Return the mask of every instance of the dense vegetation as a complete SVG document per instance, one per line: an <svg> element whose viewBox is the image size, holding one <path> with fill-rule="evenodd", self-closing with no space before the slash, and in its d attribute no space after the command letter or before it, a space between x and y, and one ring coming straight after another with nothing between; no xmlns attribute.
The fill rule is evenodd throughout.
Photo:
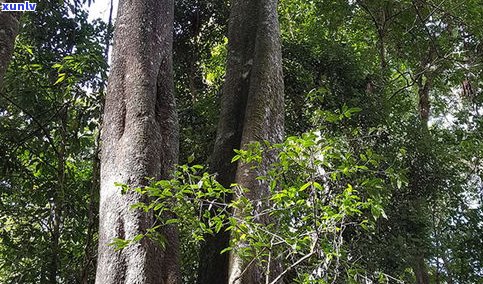
<svg viewBox="0 0 483 284"><path fill-rule="evenodd" d="M217 124L224 119L222 96L230 51L228 24L232 5L223 0L175 0L173 53L174 85L179 121L179 165L171 176L153 180L145 187L131 188L121 182L119 192L135 192L151 197L133 205L133 210L144 210L160 217L149 230L133 238L112 239L113 249L120 251L147 238L157 241L163 247L166 241L157 228L176 225L180 233L180 267L183 283L202 283L204 255L209 239L227 232L232 236L223 254L234 252L244 261L262 267L263 283L277 283L282 277L286 283L480 283L483 278L483 144L483 122L481 105L483 101L483 7L480 0L376 0L372 1L280 0L278 6L281 40L285 108L272 110L284 116L285 134L282 140L262 139L232 152L231 162L245 165L259 175L255 178L268 189L264 194L251 195L249 189L221 180L213 156L217 143ZM108 77L108 50L112 43L113 23L87 20L90 0L46 1L38 2L37 11L22 15L14 52L0 89L0 283L93 283L95 278L98 238L100 128Z"/></svg>

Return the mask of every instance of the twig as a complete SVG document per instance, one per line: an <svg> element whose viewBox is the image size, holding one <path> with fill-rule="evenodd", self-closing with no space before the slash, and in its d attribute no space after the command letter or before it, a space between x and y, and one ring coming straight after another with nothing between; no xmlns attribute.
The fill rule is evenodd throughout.
<svg viewBox="0 0 483 284"><path fill-rule="evenodd" d="M301 258L286 269L273 280L270 284L275 284L287 273L299 264L301 263L312 256L313 254L314 256L315 247L317 243L318 239L316 238L313 243L312 248L311 246L311 251L306 255Z"/></svg>

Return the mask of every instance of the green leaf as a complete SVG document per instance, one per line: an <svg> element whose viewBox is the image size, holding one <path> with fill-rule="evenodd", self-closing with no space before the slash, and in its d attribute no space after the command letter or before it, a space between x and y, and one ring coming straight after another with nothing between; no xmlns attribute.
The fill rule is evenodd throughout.
<svg viewBox="0 0 483 284"><path fill-rule="evenodd" d="M312 185L312 182L308 182L306 183L300 187L299 191L303 191L308 188L308 187Z"/></svg>
<svg viewBox="0 0 483 284"><path fill-rule="evenodd" d="M66 77L66 73L60 73L58 76L58 78L56 82L53 84L56 85L64 81Z"/></svg>
<svg viewBox="0 0 483 284"><path fill-rule="evenodd" d="M228 247L224 249L219 253L222 254L223 254L223 253L231 251L233 249L230 247Z"/></svg>
<svg viewBox="0 0 483 284"><path fill-rule="evenodd" d="M169 219L165 221L166 226L167 225L180 223L180 220L178 219Z"/></svg>
<svg viewBox="0 0 483 284"><path fill-rule="evenodd" d="M113 246L115 251L119 251L123 249L128 246L131 242L132 241L118 238L114 238L112 242L108 244L111 246Z"/></svg>
<svg viewBox="0 0 483 284"><path fill-rule="evenodd" d="M146 236L143 234L139 234L135 236L132 241L133 242L137 243L138 242L144 238Z"/></svg>
<svg viewBox="0 0 483 284"><path fill-rule="evenodd" d="M188 163L191 164L194 160L195 159L194 154L191 154L188 158Z"/></svg>

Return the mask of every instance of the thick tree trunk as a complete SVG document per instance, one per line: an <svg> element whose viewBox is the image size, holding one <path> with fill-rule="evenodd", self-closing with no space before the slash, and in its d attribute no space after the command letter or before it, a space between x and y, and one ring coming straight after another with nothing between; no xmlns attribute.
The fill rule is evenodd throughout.
<svg viewBox="0 0 483 284"><path fill-rule="evenodd" d="M283 135L283 96L283 82L281 49L276 0L252 0L248 1L232 0L228 34L229 39L226 77L221 102L221 112L215 145L210 164L211 171L218 173L218 181L226 187L235 182L253 190L250 198L257 199L265 195L267 188L254 179L262 172L254 172L244 173L248 168L246 164L238 167L237 163L231 163L234 151L251 142L267 140L274 142L280 142ZM199 275L198 283L261 283L265 277L255 266L248 268L245 273L241 275L246 265L235 255L220 254L220 251L229 246L229 235L223 232L215 236L208 236L201 252ZM263 163L268 163L267 158Z"/></svg>
<svg viewBox="0 0 483 284"><path fill-rule="evenodd" d="M178 253L178 236L175 227L164 227L161 232L165 239L164 248L152 240L144 239L118 252L109 244L116 238L131 239L153 225L153 216L140 211L129 209L132 205L145 199L132 191L122 196L119 187L114 186L116 182L135 187L146 185L148 177L167 178L177 158L178 152L178 125L173 93L172 62L173 0L121 0L115 29L112 68L110 74L104 112L102 135L100 212L98 262L96 280L97 284L122 283L179 283Z"/></svg>
<svg viewBox="0 0 483 284"><path fill-rule="evenodd" d="M214 148L210 161L210 171L217 173L217 179L223 186L228 187L235 181L235 177L237 164L231 162L234 155L234 149L240 149L246 106L250 84L250 73L252 68L255 45L255 36L257 28L257 1L232 1L231 15L229 23L229 36L227 66L225 81L221 102L221 111ZM229 247L229 233L222 230L214 236L207 235L200 254L200 262L198 284L228 283L228 254L219 254L223 249Z"/></svg>
<svg viewBox="0 0 483 284"><path fill-rule="evenodd" d="M19 21L21 14L20 12L16 12L0 11L0 91L3 87L3 79L7 69L9 63L13 54L15 40L19 30ZM19 2L18 0L8 1L9 3Z"/></svg>
<svg viewBox="0 0 483 284"><path fill-rule="evenodd" d="M425 87L419 89L419 111L421 122L421 127L420 132L421 138L418 146L418 151L421 151L417 159L418 159L417 168L412 168L411 181L412 189L415 193L418 193L413 201L416 204L415 207L419 212L426 212L429 206L428 201L432 193L428 189L428 185L425 181L433 174L425 168L421 169L421 165L423 165L427 162L430 139L430 134L428 125L429 121L430 102L429 101L429 81L423 86ZM427 252L426 254L427 249L419 244L411 244L414 245L413 262L413 267L417 284L429 284L430 279L427 264L426 266ZM420 225L415 231L417 238L426 238L426 229ZM424 218L425 214L423 214L417 218Z"/></svg>
<svg viewBox="0 0 483 284"><path fill-rule="evenodd" d="M252 59L253 65L249 75L250 85L244 121L241 144L243 149L252 142L269 141L273 143L279 143L283 140L284 108L284 89L282 69L282 60L277 11L277 1L271 0L258 1L258 17L255 48ZM255 210L261 211L266 204L264 200L268 193L268 185L258 180L258 176L265 175L267 166L273 161L273 153L264 152L262 165L253 170L252 164L238 163L235 182L243 188L250 189L245 195L254 202ZM237 255L235 250L230 254L229 269L229 283L262 283L267 278L265 273L276 274L276 263L270 264L270 269L258 267L258 263L252 263L250 267ZM233 212L243 216L244 212ZM266 223L269 220L257 220ZM268 279L274 279L269 274Z"/></svg>
<svg viewBox="0 0 483 284"><path fill-rule="evenodd" d="M262 172L252 172L245 174L246 167L242 165L237 171L237 165L230 162L235 150L251 142L267 140L277 142L281 140L283 133L283 82L281 60L281 53L277 12L277 1L265 0L267 1L253 0L251 1L233 1L230 19L227 71L222 102L222 110L215 147L215 151L212 158L212 169L218 173L220 182L226 186L236 182L252 190L251 198L256 199L264 195L263 189L255 178ZM247 269L245 274L241 275L246 265L234 254L230 255L229 259L225 256L219 255L219 251L228 245L228 237L225 233L216 248L216 261L210 264L224 265L210 272L214 278L213 271L223 271L217 283L249 283L260 283L265 276L254 266ZM215 283L216 278L201 283ZM212 242L217 242L215 237ZM205 268L208 266L205 261Z"/></svg>

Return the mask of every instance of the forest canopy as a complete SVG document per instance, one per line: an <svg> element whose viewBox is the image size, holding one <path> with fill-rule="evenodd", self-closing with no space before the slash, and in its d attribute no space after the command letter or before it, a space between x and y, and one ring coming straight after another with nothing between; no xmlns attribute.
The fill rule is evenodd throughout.
<svg viewBox="0 0 483 284"><path fill-rule="evenodd" d="M105 1L105 19L97 18L100 0L46 0L35 2L35 11L0 10L0 283L163 283L232 284L279 283L483 283L483 272L483 74L483 3L479 0L131 0Z"/></svg>

